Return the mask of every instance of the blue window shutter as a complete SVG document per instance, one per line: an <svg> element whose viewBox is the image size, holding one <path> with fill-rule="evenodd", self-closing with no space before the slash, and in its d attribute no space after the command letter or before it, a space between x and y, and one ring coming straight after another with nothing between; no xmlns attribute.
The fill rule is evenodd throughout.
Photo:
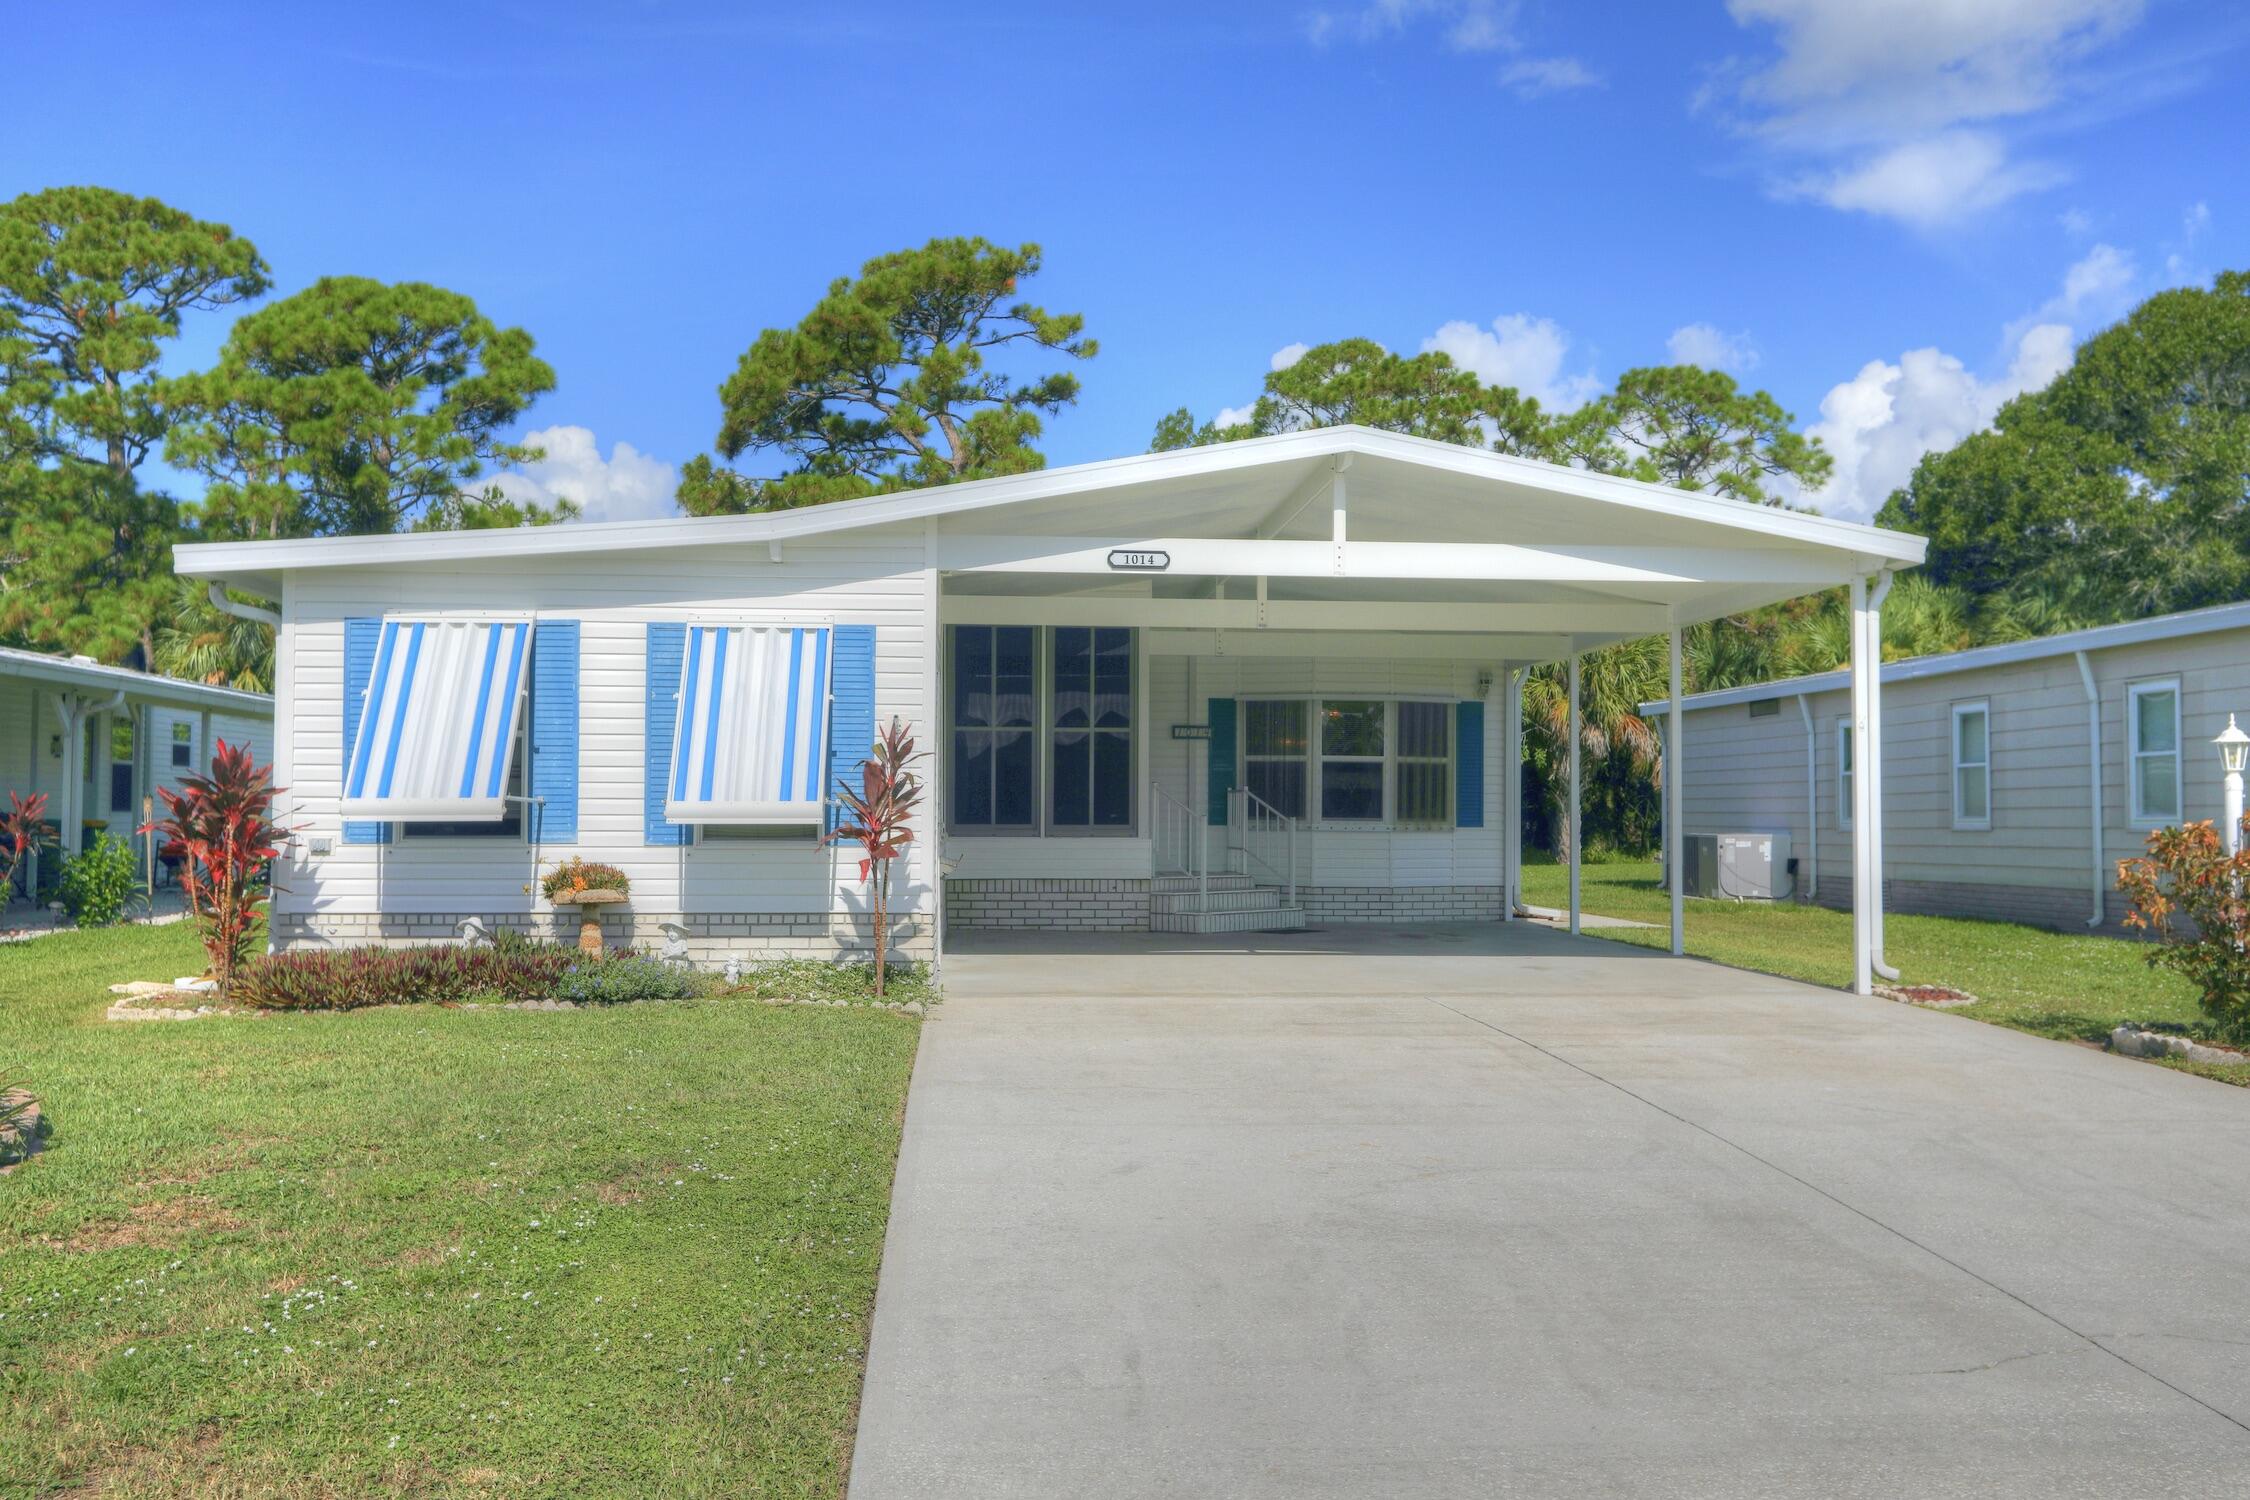
<svg viewBox="0 0 2250 1500"><path fill-rule="evenodd" d="M876 630L870 625L839 625L834 628L834 655L831 680L832 713L829 738L829 780L826 799L830 804L823 818L824 829L833 830L840 818L832 803L839 785L859 786L859 766L868 755L876 737L875 672Z"/></svg>
<svg viewBox="0 0 2250 1500"><path fill-rule="evenodd" d="M356 744L365 695L371 679L381 631L381 620L373 617L352 617L345 620L343 728L343 757L339 769L339 784L349 771L350 758ZM381 821L346 821L343 825L343 841L347 844L387 844L390 840L390 825Z"/></svg>
<svg viewBox="0 0 2250 1500"><path fill-rule="evenodd" d="M677 697L681 681L687 626L678 622L653 622L647 626L644 797L644 843L651 845L679 846L689 841L690 825L669 823L665 818L666 786L670 770Z"/></svg>
<svg viewBox="0 0 2250 1500"><path fill-rule="evenodd" d="M1455 725L1456 736L1455 753L1456 827L1481 828L1484 824L1484 703L1476 700L1464 700L1457 703Z"/></svg>
<svg viewBox="0 0 2250 1500"><path fill-rule="evenodd" d="M526 789L533 800L526 812L535 842L571 842L578 837L580 623L575 620L539 620L534 630Z"/></svg>
<svg viewBox="0 0 2250 1500"><path fill-rule="evenodd" d="M1207 820L1213 826L1226 826L1229 817L1228 796L1235 783L1237 760L1237 703L1231 698L1208 699L1207 718L1210 734L1207 744Z"/></svg>

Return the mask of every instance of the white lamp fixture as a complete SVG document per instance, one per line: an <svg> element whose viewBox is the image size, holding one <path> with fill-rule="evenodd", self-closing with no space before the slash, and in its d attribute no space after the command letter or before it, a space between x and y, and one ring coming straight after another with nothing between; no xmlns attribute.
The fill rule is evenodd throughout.
<svg viewBox="0 0 2250 1500"><path fill-rule="evenodd" d="M2250 761L2250 734L2239 728L2231 712L2228 725L2213 741L2219 750L2225 775L2224 783L2225 799L2224 845L2230 857L2239 852L2244 808L2244 768Z"/></svg>

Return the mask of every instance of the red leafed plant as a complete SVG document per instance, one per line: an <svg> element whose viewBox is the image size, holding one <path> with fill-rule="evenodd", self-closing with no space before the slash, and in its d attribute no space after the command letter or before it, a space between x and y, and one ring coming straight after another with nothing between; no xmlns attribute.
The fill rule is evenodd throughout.
<svg viewBox="0 0 2250 1500"><path fill-rule="evenodd" d="M161 834L181 852L181 878L189 909L197 922L210 964L210 976L222 997L228 993L244 960L269 886L268 868L282 834L270 816L279 789L271 784L271 767L257 767L247 747L233 746L217 741L209 773L184 776L180 792L158 788L170 816L147 823L139 832Z"/></svg>
<svg viewBox="0 0 2250 1500"><path fill-rule="evenodd" d="M2118 886L2132 904L2124 923L2162 940L2147 953L2149 964L2179 972L2198 986L2203 1013L2228 1037L2250 1037L2250 848L2229 857L2214 824L2208 820L2155 830L2147 836L2148 856L2119 862ZM2175 913L2190 919L2192 933L2174 928Z"/></svg>
<svg viewBox="0 0 2250 1500"><path fill-rule="evenodd" d="M884 992L888 942L887 891L890 864L913 840L911 821L924 793L922 783L909 766L925 756L914 749L914 741L902 720L894 717L873 745L870 755L860 763L861 787L857 790L839 781L835 803L845 816L835 829L821 837L821 845L848 839L861 844L860 879L871 883L874 932L875 992L879 998Z"/></svg>
<svg viewBox="0 0 2250 1500"><path fill-rule="evenodd" d="M43 823L48 800L45 793L24 794L10 792L10 811L0 815L0 906L5 906L13 891L18 870L32 853L54 841Z"/></svg>

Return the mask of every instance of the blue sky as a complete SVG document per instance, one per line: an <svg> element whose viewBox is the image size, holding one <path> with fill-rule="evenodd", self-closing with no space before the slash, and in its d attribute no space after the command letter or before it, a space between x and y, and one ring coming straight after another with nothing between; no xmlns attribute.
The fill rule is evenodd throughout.
<svg viewBox="0 0 2250 1500"><path fill-rule="evenodd" d="M719 421L715 388L760 329L797 320L832 278L885 251L951 233L1043 244L1048 270L1026 290L1051 308L1082 311L1103 352L1081 367L1083 400L1048 426L1053 463L1141 452L1160 413L1240 406L1292 345L1363 334L1400 350L1442 346L1481 371L1567 406L1631 366L1693 356L1768 389L1839 454L1839 478L1814 504L1862 516L1927 451L1974 429L2007 394L2053 377L2078 341L2154 289L2250 263L2250 18L2229 4L2163 0L1691 0L1635 6L1473 0L1292 4L734 6L696 3L260 7L206 4L22 8L8 21L13 46L42 65L12 70L0 194L83 181L154 195L251 236L287 293L328 272L437 282L532 332L560 379L524 427L545 434L549 461L509 482L527 494L572 492L601 517L665 511L670 467L709 447ZM177 363L207 360L225 330L208 316L183 341Z"/></svg>

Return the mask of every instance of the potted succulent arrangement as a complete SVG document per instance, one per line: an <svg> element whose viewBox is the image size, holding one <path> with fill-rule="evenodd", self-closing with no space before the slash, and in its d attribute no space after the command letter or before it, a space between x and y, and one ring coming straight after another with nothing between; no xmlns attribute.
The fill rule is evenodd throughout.
<svg viewBox="0 0 2250 1500"><path fill-rule="evenodd" d="M576 908L580 914L578 945L581 951L598 955L605 951L601 928L602 907L627 902L630 888L629 878L617 867L572 856L545 875L540 882L543 893L556 908Z"/></svg>

